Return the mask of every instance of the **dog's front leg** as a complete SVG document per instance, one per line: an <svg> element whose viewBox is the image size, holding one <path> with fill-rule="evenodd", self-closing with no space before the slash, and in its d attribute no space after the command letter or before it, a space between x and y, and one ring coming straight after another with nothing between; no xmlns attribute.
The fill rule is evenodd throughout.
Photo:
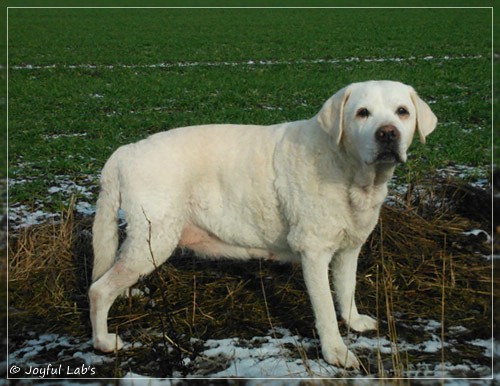
<svg viewBox="0 0 500 386"><path fill-rule="evenodd" d="M356 305L355 296L357 261L361 246L356 248L340 250L336 254L331 264L332 268L332 277L334 289L342 317L353 330L360 332L377 329L377 321L367 315L363 315L359 313Z"/></svg>
<svg viewBox="0 0 500 386"><path fill-rule="evenodd" d="M331 257L331 253L324 251L319 253L306 252L302 254L302 266L305 283L310 297L316 322L316 326L321 342L323 356L326 361L331 364L338 365L348 368L359 368L359 363L354 354L348 350L341 337L337 323L334 305L330 287L328 270Z"/></svg>

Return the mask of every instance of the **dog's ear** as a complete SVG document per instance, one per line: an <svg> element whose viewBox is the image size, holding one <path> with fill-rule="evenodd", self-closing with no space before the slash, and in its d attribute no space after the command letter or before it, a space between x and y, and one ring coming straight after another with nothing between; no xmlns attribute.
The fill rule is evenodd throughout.
<svg viewBox="0 0 500 386"><path fill-rule="evenodd" d="M426 139L426 136L430 134L436 127L437 123L437 118L431 110L429 106L418 96L416 92L412 88L411 93L411 98L415 107L416 111L416 124L417 128L420 138L421 143L425 143Z"/></svg>
<svg viewBox="0 0 500 386"><path fill-rule="evenodd" d="M322 129L334 138L337 144L340 143L343 131L343 111L350 94L350 88L347 86L340 90L326 101L317 115L317 120Z"/></svg>

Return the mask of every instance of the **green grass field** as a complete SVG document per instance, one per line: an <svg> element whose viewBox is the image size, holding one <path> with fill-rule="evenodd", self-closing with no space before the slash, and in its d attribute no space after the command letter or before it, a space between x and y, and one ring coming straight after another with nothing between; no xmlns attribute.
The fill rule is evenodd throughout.
<svg viewBox="0 0 500 386"><path fill-rule="evenodd" d="M491 164L491 9L110 9L10 9L8 13L8 100L9 178L24 182L12 184L9 192L11 204L21 203L34 207L45 201L46 209L57 210L63 201L49 196L48 191L57 177L63 175L77 182L86 175L96 176L107 158L118 146L143 138L152 133L180 126L219 122L268 124L312 117L331 94L350 82L372 79L394 79L413 85L438 116L440 124L424 147L415 141L408 164L398 170L400 177L428 175L435 169L457 164L483 167Z"/></svg>

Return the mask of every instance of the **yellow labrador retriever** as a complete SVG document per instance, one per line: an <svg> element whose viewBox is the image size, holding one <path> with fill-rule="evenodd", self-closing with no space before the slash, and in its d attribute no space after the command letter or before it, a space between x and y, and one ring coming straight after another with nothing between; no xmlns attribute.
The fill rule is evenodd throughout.
<svg viewBox="0 0 500 386"><path fill-rule="evenodd" d="M407 161L407 152L416 129L422 142L435 129L437 120L427 104L420 99L412 87L394 81L370 81L348 85L328 99L318 114L311 119L268 126L236 125L209 125L180 128L156 134L144 140L121 147L111 156L102 170L101 187L93 229L94 264L92 284L89 291L94 348L107 352L122 348L123 344L118 336L108 332L107 321L108 312L116 297L166 260L177 247L186 247L201 255L241 259L262 258L300 262L314 313L324 358L327 362L347 367L360 367L357 358L345 345L339 332L328 276L330 263L333 283L341 316L354 331L375 330L377 321L359 313L354 300L357 262L360 249L376 224L381 206L387 193L387 184L397 164ZM127 237L118 253L117 212L120 207L126 215Z"/></svg>

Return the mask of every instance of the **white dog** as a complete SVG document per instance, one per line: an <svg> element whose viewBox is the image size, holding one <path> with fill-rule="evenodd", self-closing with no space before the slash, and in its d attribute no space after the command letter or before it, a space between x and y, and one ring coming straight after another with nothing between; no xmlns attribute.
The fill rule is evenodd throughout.
<svg viewBox="0 0 500 386"><path fill-rule="evenodd" d="M142 141L119 148L110 158L102 171L101 187L93 229L94 264L92 284L89 291L94 347L106 353L123 347L120 337L108 332L107 321L108 311L116 297L169 258L176 247L186 247L201 255L242 259L263 258L285 261L297 260L301 262L306 286L310 297L325 360L332 364L357 368L360 362L344 343L339 332L328 276L330 263L335 293L342 317L354 331L375 330L377 321L359 313L354 301L357 261L360 249L376 224L387 190L386 182L391 178L396 164L406 161L408 148L417 129L422 142L435 128L437 120L427 104L421 100L410 86L390 81L370 81L348 85L329 98L317 115L308 120L265 126L239 125L210 125L181 128L153 135ZM124 211L127 222L127 237L118 253L117 214L119 207Z"/></svg>

